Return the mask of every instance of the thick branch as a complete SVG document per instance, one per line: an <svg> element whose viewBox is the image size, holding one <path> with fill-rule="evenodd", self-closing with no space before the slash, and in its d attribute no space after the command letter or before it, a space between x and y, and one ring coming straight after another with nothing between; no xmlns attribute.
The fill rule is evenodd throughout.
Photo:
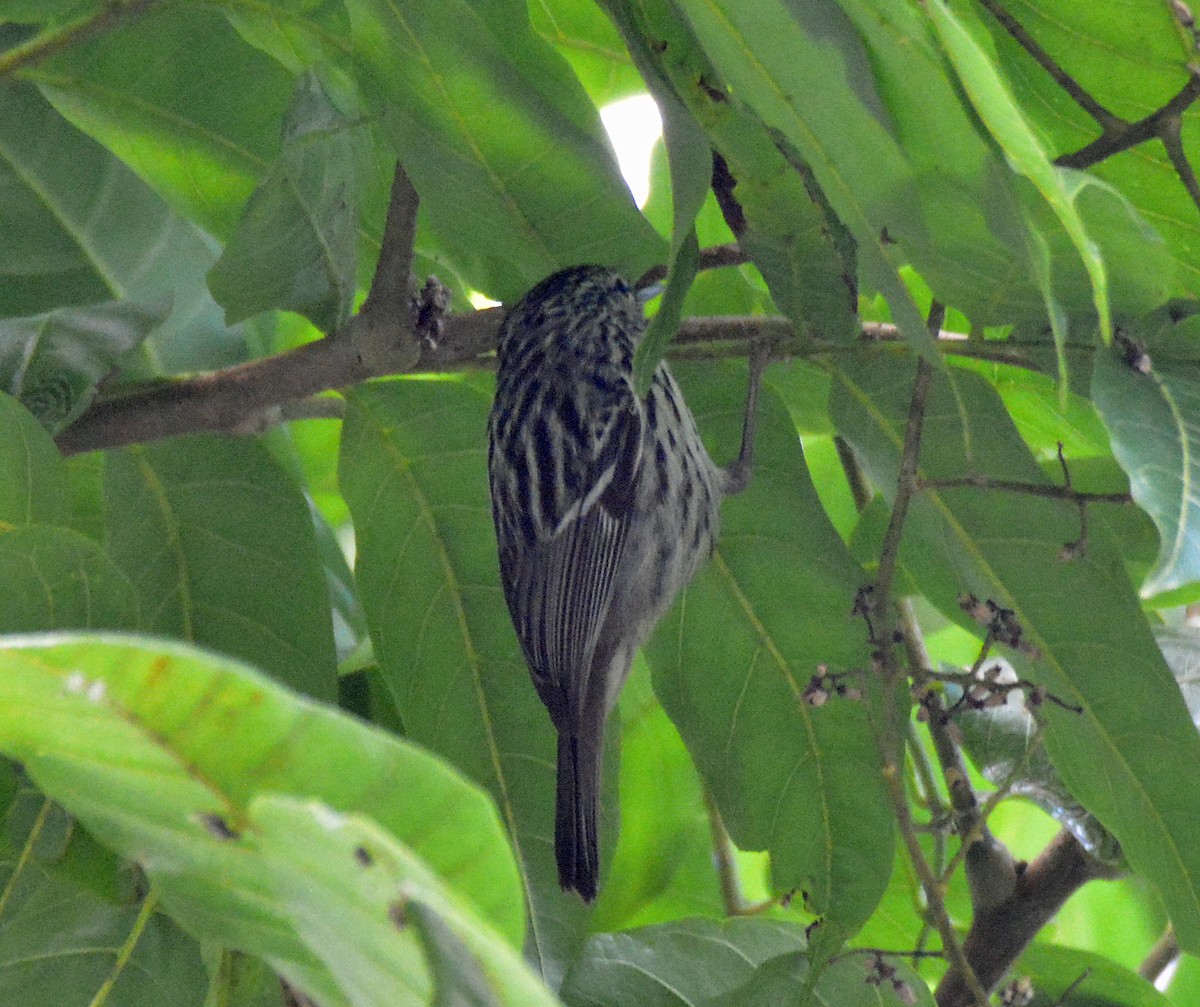
<svg viewBox="0 0 1200 1007"><path fill-rule="evenodd" d="M503 310L497 308L444 315L437 343L400 337L394 353L381 360L361 352L360 339L333 336L290 351L199 376L161 381L130 388L94 403L74 424L56 437L62 452L72 454L193 433L244 430L254 414L325 391L342 389L375 377L412 372L437 373L490 365ZM789 319L776 316L710 316L683 319L672 345L672 357L744 355L748 346L759 341L786 348L795 334ZM968 341L962 333L939 331L938 338L945 352L986 358L1023 366L1033 366L1017 347ZM863 323L863 338L873 341L901 340L894 324ZM813 345L808 352L815 355L852 349L854 344ZM402 357L414 344L419 358Z"/></svg>
<svg viewBox="0 0 1200 1007"><path fill-rule="evenodd" d="M407 367L395 366L404 346L396 347L396 354L365 355L359 339L330 336L287 352L202 375L150 384L94 403L78 420L55 438L63 453L72 454L204 431L240 431L255 413L326 391L345 388L375 377L404 372L441 372L488 364L503 313L500 308L446 315L436 345L416 345L416 359ZM678 345L746 344L761 341L784 345L794 332L787 319L756 317L712 317L685 319L675 340Z"/></svg>
<svg viewBox="0 0 1200 1007"><path fill-rule="evenodd" d="M980 985L990 991L996 987L1034 936L1046 925L1073 893L1089 880L1114 877L1113 871L1090 856L1070 832L1064 829L1026 869L1018 875L1016 887L1010 899L993 908L976 914L962 948ZM935 996L938 1007L972 1007L976 1002L960 970L952 965L938 986Z"/></svg>

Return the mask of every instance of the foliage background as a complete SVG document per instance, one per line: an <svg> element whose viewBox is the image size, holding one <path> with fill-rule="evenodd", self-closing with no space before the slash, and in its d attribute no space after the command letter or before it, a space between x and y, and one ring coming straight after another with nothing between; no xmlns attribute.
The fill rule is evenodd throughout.
<svg viewBox="0 0 1200 1007"><path fill-rule="evenodd" d="M914 958L892 980L843 945L901 950L984 933L991 904L969 889L945 823L957 813L904 678L954 702L939 674L980 658L983 629L958 603L965 592L1014 611L1025 647L998 648L1025 681L1050 691L1033 723L1015 703L959 718L973 783L1034 799L999 802L987 824L1016 856L1037 862L1063 825L1095 881L1082 887L1019 963L1042 1002L1157 1004L1200 997L1200 795L1194 609L1200 602L1200 201L1195 27L1182 3L690 0L444 0L0 1L0 573L0 803L0 1003L282 1004L276 973L319 1003L769 1003L806 991L838 1005L931 997L945 964ZM753 488L725 505L719 551L655 636L623 697L608 782L605 891L592 909L558 892L551 853L553 731L526 678L498 586L483 464L496 312L474 312L479 295L508 302L556 267L599 260L635 277L664 262L684 300L675 366L715 458L733 457L740 428L747 338L773 344ZM599 122L598 106L649 89L665 120L644 213L630 200ZM1135 973L1169 923L1185 956L1165 997ZM871 653L890 650L891 596L912 598L908 633L931 657L907 668ZM408 270L447 285L449 312L412 320ZM818 667L862 684L863 700L803 701ZM747 263L695 274L694 251L736 241ZM880 633L851 614L866 583L876 583ZM930 336L934 298L956 339ZM921 887L920 864L947 880L944 894ZM730 910L792 894L753 919ZM901 467L905 447L920 448L916 484Z"/></svg>

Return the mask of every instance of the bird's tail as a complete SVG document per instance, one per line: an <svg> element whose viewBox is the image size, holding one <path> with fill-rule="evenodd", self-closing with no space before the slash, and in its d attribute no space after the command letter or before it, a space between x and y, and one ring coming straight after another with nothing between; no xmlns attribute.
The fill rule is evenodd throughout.
<svg viewBox="0 0 1200 1007"><path fill-rule="evenodd" d="M593 901L597 893L599 870L599 851L597 833L601 762L601 747L564 731L558 737L556 822L555 843L560 885L565 890L575 890L587 902Z"/></svg>

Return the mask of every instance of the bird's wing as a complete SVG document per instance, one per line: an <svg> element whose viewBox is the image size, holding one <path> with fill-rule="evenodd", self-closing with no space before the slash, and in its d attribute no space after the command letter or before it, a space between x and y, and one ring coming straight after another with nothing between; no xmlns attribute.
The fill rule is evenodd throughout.
<svg viewBox="0 0 1200 1007"><path fill-rule="evenodd" d="M566 494L557 496L558 520L541 524L541 535L510 548L501 548L500 561L503 586L520 642L538 692L559 729L579 727L597 642L608 613L635 506L637 474L642 452L643 417L631 395L616 411L587 458L557 469L566 479ZM532 478L554 478L554 463L546 458Z"/></svg>

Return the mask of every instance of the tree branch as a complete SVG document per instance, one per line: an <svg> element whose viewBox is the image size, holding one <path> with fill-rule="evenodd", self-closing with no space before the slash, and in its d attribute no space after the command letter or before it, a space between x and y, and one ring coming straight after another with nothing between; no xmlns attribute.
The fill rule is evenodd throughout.
<svg viewBox="0 0 1200 1007"><path fill-rule="evenodd" d="M1101 105L1071 77L1025 28L996 0L980 0L981 5L988 10L1001 26L1054 80L1083 110L1095 120L1103 131L1126 124Z"/></svg>
<svg viewBox="0 0 1200 1007"><path fill-rule="evenodd" d="M1173 99L1141 120L1131 122L1112 113L1088 93L997 0L980 0L981 5L988 10L1001 26L1101 129L1101 135L1080 149L1056 158L1056 166L1083 169L1154 138L1161 140L1170 160L1194 205L1200 210L1200 182L1184 151L1182 140L1182 115L1200 96L1200 68L1188 66L1189 78Z"/></svg>
<svg viewBox="0 0 1200 1007"><path fill-rule="evenodd" d="M1116 871L1091 857L1070 832L1064 828L1038 857L1018 874L1016 886L1011 897L995 907L975 914L970 930L963 944L963 950L979 985L988 991L996 987L1027 945L1058 911L1070 896L1089 880L1117 877ZM978 992L973 990L955 962L935 990L937 1007L971 1007L978 1002Z"/></svg>
<svg viewBox="0 0 1200 1007"><path fill-rule="evenodd" d="M891 596L900 544L909 505L917 487L917 475L924 419L933 380L932 366L923 358L918 358L897 479L897 490L880 554L870 605L877 618L871 634L881 678L882 700L877 732L882 759L882 774L901 838L925 895L927 911L942 940L943 949L954 973L962 976L972 1004L986 1007L986 996L969 963L945 907L940 879L932 870L920 845L902 776L903 740L897 729L900 717L899 694L908 681L896 651L896 638L892 629ZM944 317L945 308L935 301L927 323L931 333L938 333Z"/></svg>
<svg viewBox="0 0 1200 1007"><path fill-rule="evenodd" d="M1070 487L996 479L979 475L921 480L918 489L974 488L992 491L1003 491L1044 498L1066 500L1078 505L1092 503L1131 504L1133 499L1130 493L1096 493L1077 491Z"/></svg>
<svg viewBox="0 0 1200 1007"><path fill-rule="evenodd" d="M96 402L55 439L63 454L74 454L199 432L233 432L246 430L256 413L323 392L346 388L372 378L403 373L437 373L490 366L504 309L491 308L444 315L436 344L393 327L394 348L380 359L362 349L360 337L335 334L289 351L205 374L153 382L120 390ZM745 355L749 346L760 341L787 348L795 333L790 319L777 316L711 316L684 318L672 344L672 358ZM947 354L980 357L1024 367L1036 366L1018 347L969 341L963 333L939 330L938 339ZM901 341L896 326L885 323L863 323L863 337L869 341ZM807 356L850 350L857 344L815 344L805 350ZM378 294L374 302L382 315L388 301ZM361 312L346 327L362 326ZM404 325L412 325L411 313L402 313ZM392 233L405 233L398 225Z"/></svg>
<svg viewBox="0 0 1200 1007"><path fill-rule="evenodd" d="M414 331L412 302L413 282L411 277L419 198L399 161L395 169L379 257L369 292L359 312L336 338L346 338L355 345L368 370L374 373L390 370L405 371L411 369L420 358L420 350Z"/></svg>
<svg viewBox="0 0 1200 1007"><path fill-rule="evenodd" d="M949 718L939 696L931 690L922 700L922 705L929 714L927 723L949 797L956 832L959 838L960 850L945 873L950 873L961 858L964 863L973 912L978 913L1001 903L1011 896L1016 882L1016 864L1007 847L994 836L987 824L986 816L970 783L970 777L959 746L952 733ZM921 639L912 607L907 600L900 605L901 630L914 683L919 690L936 677Z"/></svg>

